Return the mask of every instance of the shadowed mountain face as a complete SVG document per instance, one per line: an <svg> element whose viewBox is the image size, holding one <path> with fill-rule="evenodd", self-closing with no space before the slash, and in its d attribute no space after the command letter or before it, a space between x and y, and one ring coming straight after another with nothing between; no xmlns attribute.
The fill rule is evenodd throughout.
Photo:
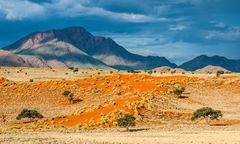
<svg viewBox="0 0 240 144"><path fill-rule="evenodd" d="M0 50L0 66L6 66L23 67L29 67L46 68L66 68L67 66L65 64L58 61L46 61L40 57L27 55L18 55L11 52L7 51Z"/></svg>
<svg viewBox="0 0 240 144"><path fill-rule="evenodd" d="M16 55L10 52L6 51L4 51L0 50L0 65L3 66L31 66L27 64L24 60L24 59L19 56Z"/></svg>
<svg viewBox="0 0 240 144"><path fill-rule="evenodd" d="M109 38L100 37L94 36L81 27L72 27L59 30L51 30L44 32L39 32L33 33L21 39L13 44L3 48L16 54L38 56L42 57L45 61L51 61L55 60L63 63L68 66L72 66L82 68L105 68L128 69L152 69L156 67L165 66L176 67L176 65L169 62L166 58L162 57L154 57L150 56L146 57L134 54L132 54Z"/></svg>
<svg viewBox="0 0 240 144"><path fill-rule="evenodd" d="M186 69L184 70L194 71L200 69L209 65L215 66L219 66L226 69L230 71L236 72L240 72L240 60L231 60L224 57L218 56L209 57L205 55L200 55L202 56L199 56L190 61L187 62L179 66L181 68Z"/></svg>

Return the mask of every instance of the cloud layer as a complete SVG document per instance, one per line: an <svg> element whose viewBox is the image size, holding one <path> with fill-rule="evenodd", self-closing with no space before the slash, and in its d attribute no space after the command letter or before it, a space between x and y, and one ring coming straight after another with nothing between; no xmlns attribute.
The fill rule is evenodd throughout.
<svg viewBox="0 0 240 144"><path fill-rule="evenodd" d="M240 43L240 0L148 0L59 0L0 0L0 35L1 39L0 43L0 47L4 46L31 32L37 31L41 31L54 28L62 28L70 26L82 26L94 34L111 37L126 48L133 52L145 55L152 55L165 56L173 60L178 63L197 55L204 54L212 55L216 54L226 56L230 58L240 59L239 55L240 51L239 47Z"/></svg>
<svg viewBox="0 0 240 144"><path fill-rule="evenodd" d="M182 18L176 18L176 19L164 17L156 17L149 15L139 14L128 12L116 12L110 11L96 5L90 5L94 2L93 1L87 0L54 0L48 1L41 3L36 3L32 1L28 0L14 0L8 1L4 0L0 0L0 13L4 16L6 20L15 20L34 19L38 19L56 17L68 17L91 16L100 16L112 19L121 21L141 23L142 22L162 22L177 21L181 19Z"/></svg>
<svg viewBox="0 0 240 144"><path fill-rule="evenodd" d="M45 13L45 8L42 6L38 4L31 2L27 0L20 1L18 0L14 0L8 1L4 0L0 0L0 11L1 15L4 15L5 19L10 20L21 20L27 18L32 18L40 16L43 16Z"/></svg>

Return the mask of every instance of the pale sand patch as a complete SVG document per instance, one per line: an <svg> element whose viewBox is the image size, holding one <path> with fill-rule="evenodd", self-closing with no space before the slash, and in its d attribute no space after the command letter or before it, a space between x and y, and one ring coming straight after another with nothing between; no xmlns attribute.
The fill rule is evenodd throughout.
<svg viewBox="0 0 240 144"><path fill-rule="evenodd" d="M217 144L240 144L240 127L206 127L208 128L203 127L199 128L187 127L183 127L179 129L175 128L171 129L173 130L158 129L146 131L134 132L103 131L98 130L96 131L77 133L70 133L48 132L35 132L19 134L4 134L0 135L0 144L13 144L17 143L22 144L45 143L51 143L62 144L66 143L77 144L124 144L170 144L204 144L208 143Z"/></svg>

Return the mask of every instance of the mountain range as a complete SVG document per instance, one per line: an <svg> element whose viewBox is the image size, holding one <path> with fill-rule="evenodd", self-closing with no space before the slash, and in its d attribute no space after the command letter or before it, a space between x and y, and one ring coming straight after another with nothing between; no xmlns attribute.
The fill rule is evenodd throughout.
<svg viewBox="0 0 240 144"><path fill-rule="evenodd" d="M210 65L215 66L219 66L227 70L234 72L240 72L240 60L234 60L228 59L224 57L220 56L214 56L210 57L205 55L201 55L187 62L186 62L178 67L189 71L194 71L205 67Z"/></svg>
<svg viewBox="0 0 240 144"><path fill-rule="evenodd" d="M177 67L192 71L199 69L208 65L220 66L231 71L240 71L240 60L230 60L224 57L217 56L211 57L203 55L196 58L179 66L171 62L164 57L152 56L143 56L131 53L110 38L95 36L90 33L82 27L70 27L62 29L55 29L42 32L34 32L24 37L12 44L2 48L0 51L0 66L17 66L38 67L61 68L71 67L86 68L119 69L141 69L145 70L152 69L163 66L167 66L173 68L177 68Z"/></svg>
<svg viewBox="0 0 240 144"><path fill-rule="evenodd" d="M14 43L6 47L2 48L2 50L9 51L17 55L32 56L36 56L41 58L47 61L56 61L60 63L64 63L66 66L70 66L82 68L104 68L127 69L151 69L160 66L166 65L172 67L176 67L177 65L169 62L166 58L162 57L156 57L150 56L146 57L130 53L126 49L119 45L110 38L106 38L97 36L94 36L83 28L81 27L72 27L63 29L55 30L51 30L44 32L37 32L30 34Z"/></svg>

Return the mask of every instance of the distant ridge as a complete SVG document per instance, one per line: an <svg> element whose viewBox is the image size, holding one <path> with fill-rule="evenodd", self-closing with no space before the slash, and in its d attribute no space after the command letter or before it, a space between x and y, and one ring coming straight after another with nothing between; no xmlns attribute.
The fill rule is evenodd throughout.
<svg viewBox="0 0 240 144"><path fill-rule="evenodd" d="M210 57L205 55L201 55L179 66L181 68L190 71L195 71L199 69L203 68L209 65L215 66L219 66L230 71L236 72L240 72L240 60L234 60L228 59L224 57L220 56L214 56Z"/></svg>

